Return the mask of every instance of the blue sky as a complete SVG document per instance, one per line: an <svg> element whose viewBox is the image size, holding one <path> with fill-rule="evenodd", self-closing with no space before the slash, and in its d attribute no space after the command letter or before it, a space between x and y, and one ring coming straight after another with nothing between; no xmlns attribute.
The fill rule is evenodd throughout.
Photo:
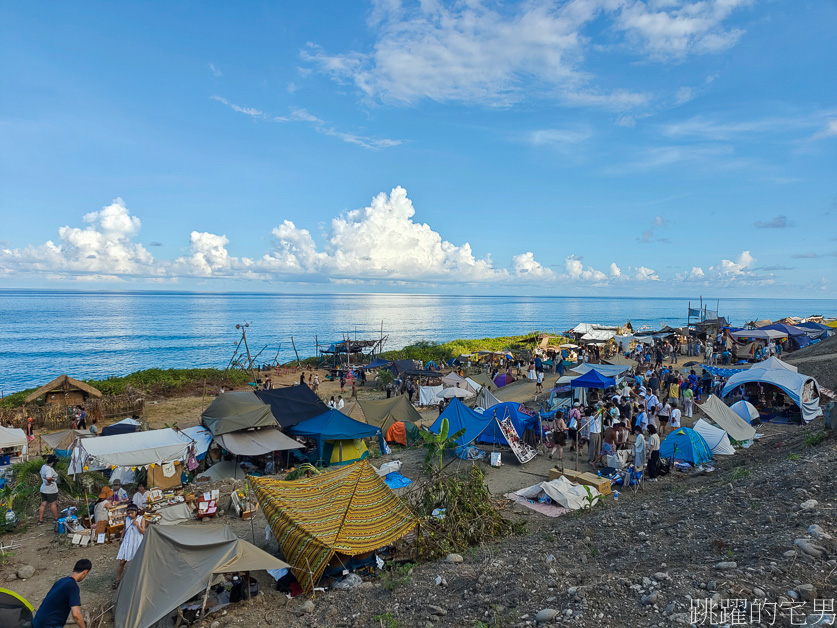
<svg viewBox="0 0 837 628"><path fill-rule="evenodd" d="M793 3L765 0L598 0L510 2L369 2L121 4L11 3L0 4L0 286L275 291L405 291L445 293L731 295L833 297L837 291L837 83L833 80L837 5L826 0Z"/></svg>

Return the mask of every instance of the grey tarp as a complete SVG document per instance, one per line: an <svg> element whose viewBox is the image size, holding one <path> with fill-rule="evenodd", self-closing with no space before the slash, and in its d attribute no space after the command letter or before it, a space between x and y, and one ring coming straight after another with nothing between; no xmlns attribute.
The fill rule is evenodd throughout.
<svg viewBox="0 0 837 628"><path fill-rule="evenodd" d="M496 386L488 374L482 373L477 373L479 374L469 375L470 379L485 387L497 388Z"/></svg>
<svg viewBox="0 0 837 628"><path fill-rule="evenodd" d="M48 434L43 434L39 437L47 447L54 450L69 450L71 446L75 441L76 437L81 438L86 438L94 436L87 430L77 430L67 429Z"/></svg>
<svg viewBox="0 0 837 628"><path fill-rule="evenodd" d="M276 427L253 430L246 430L223 434L215 438L216 442L226 450L234 454L248 456L263 455L271 452L302 448L303 445L285 435Z"/></svg>
<svg viewBox="0 0 837 628"><path fill-rule="evenodd" d="M489 391L487 387L483 387L477 395L475 406L483 409L487 409L500 403L500 400Z"/></svg>
<svg viewBox="0 0 837 628"><path fill-rule="evenodd" d="M751 440L755 437L755 429L745 421L735 412L730 408L720 399L714 395L709 395L706 401L698 406L700 410L710 418L733 439L740 442Z"/></svg>
<svg viewBox="0 0 837 628"><path fill-rule="evenodd" d="M176 527L160 527L152 525L148 529L134 558L128 563L125 574L114 598L115 625L121 628L147 628L166 616L180 605L206 589L213 574L229 572L289 568L288 564L245 541L237 538L229 526L208 525Z"/></svg>
<svg viewBox="0 0 837 628"><path fill-rule="evenodd" d="M205 471L195 476L198 478L209 477L211 481L215 482L227 479L245 479L245 473L237 463L233 461L221 461L210 467Z"/></svg>
<svg viewBox="0 0 837 628"><path fill-rule="evenodd" d="M244 429L271 426L276 426L277 422L271 411L271 407L263 402L251 391L244 391L240 392L229 392L220 394L201 415L202 424L215 436Z"/></svg>
<svg viewBox="0 0 837 628"><path fill-rule="evenodd" d="M385 435L394 422L408 422L420 425L422 418L409 401L407 396L400 395L393 398L374 401L358 401L367 423L381 428Z"/></svg>

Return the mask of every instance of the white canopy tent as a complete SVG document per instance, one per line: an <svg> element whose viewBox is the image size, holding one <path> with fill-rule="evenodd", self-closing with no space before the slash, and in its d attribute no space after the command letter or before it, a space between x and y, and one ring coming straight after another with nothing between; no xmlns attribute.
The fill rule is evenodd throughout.
<svg viewBox="0 0 837 628"><path fill-rule="evenodd" d="M75 444L68 472L74 474L82 472L86 465L90 468L125 467L138 467L153 464L166 464L184 459L190 446L195 446L195 441L187 435L169 428L92 438L80 439Z"/></svg>
<svg viewBox="0 0 837 628"><path fill-rule="evenodd" d="M582 375L592 370L595 371L604 377L617 377L628 370L629 370L629 366L623 366L603 364L581 364L570 369L571 371Z"/></svg>
<svg viewBox="0 0 837 628"><path fill-rule="evenodd" d="M803 421L807 423L819 416L822 416L823 412L819 404L819 388L816 380L803 374L782 368L765 369L758 365L735 374L729 378L721 393L725 397L732 393L737 387L747 383L764 383L776 386L783 390L800 409Z"/></svg>
<svg viewBox="0 0 837 628"><path fill-rule="evenodd" d="M28 452L28 441L25 433L22 429L16 428L12 428L0 427L0 454L3 450L7 450L10 454L15 456L20 455L26 455Z"/></svg>
<svg viewBox="0 0 837 628"><path fill-rule="evenodd" d="M768 341L771 340L788 338L788 334L777 330L766 330L758 329L756 330L744 330L733 332L729 332L731 336L737 339L749 338Z"/></svg>

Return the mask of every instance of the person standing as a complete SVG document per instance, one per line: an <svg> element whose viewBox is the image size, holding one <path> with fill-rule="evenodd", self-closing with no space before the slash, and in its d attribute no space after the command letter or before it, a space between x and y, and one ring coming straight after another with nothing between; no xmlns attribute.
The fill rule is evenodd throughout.
<svg viewBox="0 0 837 628"><path fill-rule="evenodd" d="M549 447L550 451L549 458L552 459L555 452L557 450L559 454L558 460L563 462L563 449L567 440L567 426L564 420L563 415L559 410L556 414L555 424L550 434L550 439L551 443Z"/></svg>
<svg viewBox="0 0 837 628"><path fill-rule="evenodd" d="M671 431L673 431L680 428L681 424L680 422L681 418L681 411L675 402L672 406L670 423Z"/></svg>
<svg viewBox="0 0 837 628"><path fill-rule="evenodd" d="M47 504L49 504L51 512L55 521L59 520L58 519L57 505L59 476L55 468L58 458L54 455L49 455L45 464L41 466L40 474L42 481L40 488L41 502L38 513L38 525L44 524L44 517Z"/></svg>
<svg viewBox="0 0 837 628"><path fill-rule="evenodd" d="M133 558L142 541L143 536L145 532L145 519L139 516L137 506L132 503L128 505L125 521L125 529L119 551L117 557L119 564L117 569L116 578L113 583L112 588L117 589L120 584L125 565Z"/></svg>
<svg viewBox="0 0 837 628"><path fill-rule="evenodd" d="M694 395L693 386L691 385L684 389L683 393L684 413L686 417L693 417L693 409Z"/></svg>
<svg viewBox="0 0 837 628"><path fill-rule="evenodd" d="M587 419L589 423L588 461L588 463L595 465L600 456L602 443L602 414L603 410L600 406Z"/></svg>
<svg viewBox="0 0 837 628"><path fill-rule="evenodd" d="M139 483L137 486L137 491L134 495L132 499L133 504L137 506L139 514L143 514L146 510L148 495L145 484Z"/></svg>
<svg viewBox="0 0 837 628"><path fill-rule="evenodd" d="M75 563L72 575L56 580L47 594L34 617L32 624L33 628L63 628L71 613L78 628L87 628L81 610L80 592L78 585L89 573L92 567L90 559L81 559Z"/></svg>
<svg viewBox="0 0 837 628"><path fill-rule="evenodd" d="M649 436L647 445L649 453L648 468L648 475L649 481L656 482L659 458L660 438L655 427L649 425L648 430Z"/></svg>

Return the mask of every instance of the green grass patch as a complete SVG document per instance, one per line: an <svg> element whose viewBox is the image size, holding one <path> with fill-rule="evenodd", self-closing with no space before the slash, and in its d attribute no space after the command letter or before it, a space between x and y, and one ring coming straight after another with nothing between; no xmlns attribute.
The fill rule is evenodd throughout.
<svg viewBox="0 0 837 628"><path fill-rule="evenodd" d="M413 563L396 564L390 561L386 565L380 576L381 583L384 589L391 591L401 587L409 583L412 575Z"/></svg>
<svg viewBox="0 0 837 628"><path fill-rule="evenodd" d="M805 444L810 447L814 447L819 445L825 441L828 437L828 431L824 429L822 430L810 433L805 436Z"/></svg>

